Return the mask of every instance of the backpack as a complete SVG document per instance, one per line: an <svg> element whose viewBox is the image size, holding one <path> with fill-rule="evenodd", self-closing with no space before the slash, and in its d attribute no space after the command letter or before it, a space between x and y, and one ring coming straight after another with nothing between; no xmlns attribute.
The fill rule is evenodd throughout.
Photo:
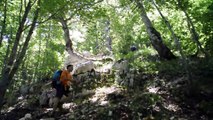
<svg viewBox="0 0 213 120"><path fill-rule="evenodd" d="M60 77L62 72L64 72L62 70L58 70L54 72L52 79L52 88L56 88L57 86L61 85Z"/></svg>

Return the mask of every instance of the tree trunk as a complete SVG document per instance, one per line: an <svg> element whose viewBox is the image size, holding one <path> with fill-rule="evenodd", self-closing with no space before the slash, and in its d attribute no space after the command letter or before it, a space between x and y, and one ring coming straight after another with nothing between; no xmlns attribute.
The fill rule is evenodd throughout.
<svg viewBox="0 0 213 120"><path fill-rule="evenodd" d="M11 71L10 75L13 76L17 70L23 59L26 53L28 46L30 40L36 25L36 20L37 22L39 9L38 7L35 13L34 20L33 18L32 24L29 31L25 41L22 49L21 50L20 54L18 55L15 63L12 70Z"/></svg>
<svg viewBox="0 0 213 120"><path fill-rule="evenodd" d="M112 55L112 40L110 36L110 22L108 19L106 22L105 33L105 37L104 35L106 42L106 46L111 55Z"/></svg>
<svg viewBox="0 0 213 120"><path fill-rule="evenodd" d="M199 51L199 50L204 53L207 58L208 56L207 52L203 49L203 48L199 40L199 34L196 32L195 27L191 19L186 10L186 8L182 7L182 2L179 0L177 0L178 4L178 7L182 10L186 17L187 21L188 28L190 32L191 36L191 38L196 44L198 48L198 53Z"/></svg>
<svg viewBox="0 0 213 120"><path fill-rule="evenodd" d="M4 16L3 20L2 27L0 35L0 48L2 46L3 36L5 34L6 30L6 25L7 11L7 0L5 0L4 3Z"/></svg>
<svg viewBox="0 0 213 120"><path fill-rule="evenodd" d="M135 2L137 3L137 7L141 10L141 16L144 23L146 27L146 30L148 34L151 41L152 46L153 46L158 53L161 58L169 60L173 59L177 58L176 57L170 50L163 42L160 34L153 26L151 22L147 16L145 9L143 5L143 3L144 2L136 0L138 1Z"/></svg>
<svg viewBox="0 0 213 120"><path fill-rule="evenodd" d="M187 59L182 50L180 42L178 38L174 32L170 23L164 16L161 12L157 5L156 6L155 0L152 0L152 2L155 7L159 13L166 25L171 33L174 40L177 46L177 48L181 56L183 64L183 66L188 76L189 81L189 85L191 82L191 77L192 79L191 74L191 73L189 69L189 65L187 61Z"/></svg>
<svg viewBox="0 0 213 120"><path fill-rule="evenodd" d="M159 13L166 25L171 33L175 43L176 43L178 51L179 51L182 58L185 59L185 57L182 50L180 42L178 38L174 32L170 23L169 22L164 16L161 12L157 5L156 4L154 0L152 0L152 2L155 7Z"/></svg>
<svg viewBox="0 0 213 120"><path fill-rule="evenodd" d="M6 90L8 87L12 79L8 79L11 78L10 73L10 72L12 68L13 63L14 63L18 45L20 40L22 31L23 31L24 25L25 22L29 12L31 8L31 3L29 2L27 6L21 22L20 21L19 27L17 31L15 40L12 50L10 54L10 56L8 60L9 60L5 65L5 66L2 70L2 79L0 81L0 111L2 106L2 101L3 101Z"/></svg>
<svg viewBox="0 0 213 120"><path fill-rule="evenodd" d="M70 38L70 35L67 23L67 21L62 18L59 19L61 24L62 24L62 27L64 32L64 36L66 44L66 49L68 53L72 54L73 53L72 42Z"/></svg>
<svg viewBox="0 0 213 120"><path fill-rule="evenodd" d="M15 41L10 55L8 63L9 64L7 65L12 67L13 64L17 55L17 51L18 47L22 34L24 27L24 25L26 21L28 15L30 11L32 6L31 7L31 2L29 2L27 6L24 14L22 18L22 20L19 25L19 27L17 31Z"/></svg>
<svg viewBox="0 0 213 120"><path fill-rule="evenodd" d="M197 44L198 50L199 52L199 50L203 53L204 53L206 57L208 56L207 52L204 50L199 40L199 36L195 29L194 25L191 19L185 10L183 10L184 13L187 19L188 28L191 34L191 39Z"/></svg>
<svg viewBox="0 0 213 120"><path fill-rule="evenodd" d="M29 31L24 43L23 47L20 54L17 57L16 54L17 54L15 50L17 50L17 44L19 44L20 39L23 31L24 25L25 22L29 12L30 12L32 6L30 1L27 6L21 22L18 29L16 36L15 42L16 44L14 44L12 51L9 57L13 59L9 61L6 66L2 71L2 79L0 81L0 111L2 107L2 102L4 98L5 93L7 89L12 81L12 79L22 61L24 57L30 40L33 32L36 25L36 20L37 22L39 8L36 9L35 15L33 19L32 24ZM15 61L15 64L12 63L14 63ZM39 4L39 1L38 2ZM14 55L16 56L13 56ZM16 58L16 61L15 60Z"/></svg>

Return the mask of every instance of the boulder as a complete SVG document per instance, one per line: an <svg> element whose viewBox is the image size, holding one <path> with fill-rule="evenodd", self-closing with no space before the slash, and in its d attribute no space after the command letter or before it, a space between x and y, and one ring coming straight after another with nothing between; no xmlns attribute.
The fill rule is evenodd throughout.
<svg viewBox="0 0 213 120"><path fill-rule="evenodd" d="M78 74L88 72L92 72L90 71L94 70L94 63L91 61L85 61L87 62L80 63L74 66L73 74Z"/></svg>
<svg viewBox="0 0 213 120"><path fill-rule="evenodd" d="M119 72L119 74L126 74L127 73L129 69L129 65L127 60L126 60L120 59L122 60L118 60L118 61L114 63L113 68L114 70Z"/></svg>
<svg viewBox="0 0 213 120"><path fill-rule="evenodd" d="M41 106L47 105L48 103L48 98L47 91L43 91L39 98L39 102Z"/></svg>

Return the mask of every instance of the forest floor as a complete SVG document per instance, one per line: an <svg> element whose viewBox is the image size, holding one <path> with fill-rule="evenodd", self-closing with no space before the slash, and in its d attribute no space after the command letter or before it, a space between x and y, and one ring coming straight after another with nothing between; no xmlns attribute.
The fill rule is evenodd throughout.
<svg viewBox="0 0 213 120"><path fill-rule="evenodd" d="M213 91L212 84L213 86L212 74L204 75L198 75L200 76L193 75L193 85L188 85L186 74L174 75L170 75L166 73L156 74L151 74L140 72L135 76L134 87L123 87L116 85L113 81L112 76L108 76L103 80L98 80L92 77L88 81L83 83L78 93L84 93L92 91L95 93L76 97L69 102L63 104L63 110L59 111L52 115L50 115L52 108L47 106L45 107L40 107L38 102L38 98L39 94L35 94L27 95L21 100L17 103L10 107L6 107L3 111L1 115L1 120L18 120L23 117L29 112L32 116L33 120L77 120L97 120L101 119L106 120L213 120Z"/></svg>

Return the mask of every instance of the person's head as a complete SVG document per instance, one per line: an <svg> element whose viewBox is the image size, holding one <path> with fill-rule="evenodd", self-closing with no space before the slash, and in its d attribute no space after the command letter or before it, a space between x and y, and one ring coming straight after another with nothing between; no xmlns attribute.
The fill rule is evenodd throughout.
<svg viewBox="0 0 213 120"><path fill-rule="evenodd" d="M67 65L67 70L70 72L72 72L73 68L73 65Z"/></svg>

